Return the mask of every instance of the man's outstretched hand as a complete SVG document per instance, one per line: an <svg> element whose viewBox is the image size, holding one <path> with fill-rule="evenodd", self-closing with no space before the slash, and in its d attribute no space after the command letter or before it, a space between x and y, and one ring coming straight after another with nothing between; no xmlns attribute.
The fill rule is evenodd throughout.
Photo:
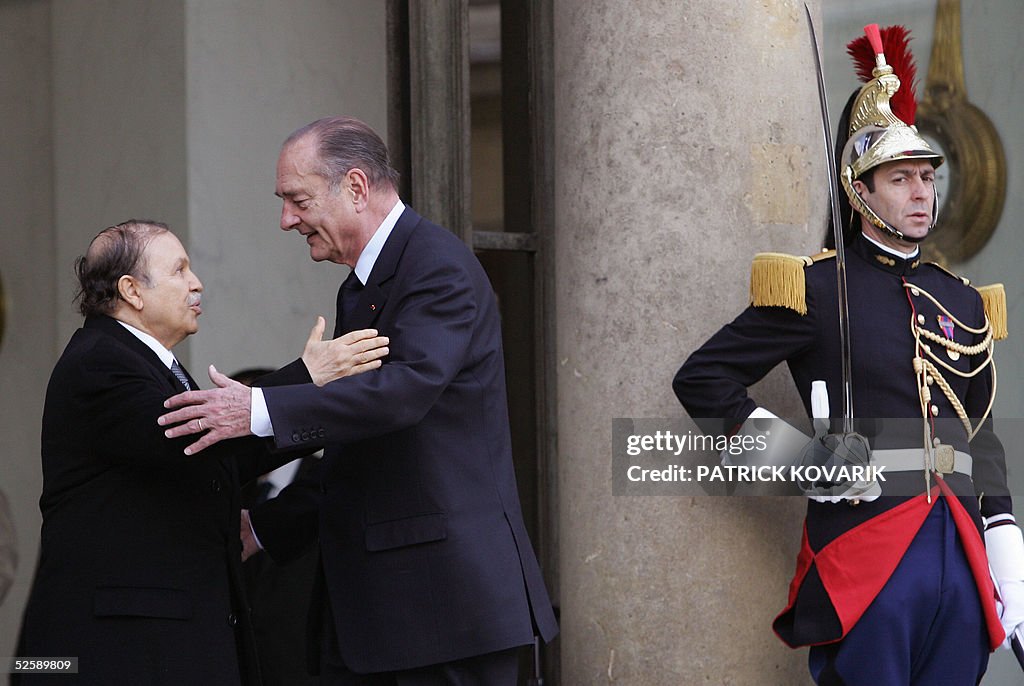
<svg viewBox="0 0 1024 686"><path fill-rule="evenodd" d="M185 448L185 455L193 455L223 440L250 435L251 388L220 374L212 364L209 368L209 378L218 387L210 390L187 391L174 396L164 402L165 407L174 411L160 417L157 422L162 426L169 426L164 435L171 438L203 433L202 438Z"/></svg>
<svg viewBox="0 0 1024 686"><path fill-rule="evenodd" d="M377 330L369 329L353 331L334 339L323 340L326 323L323 317L319 316L306 343L302 356L303 361L314 383L319 387L336 379L361 373L381 367L383 357L389 353L387 337L379 336Z"/></svg>

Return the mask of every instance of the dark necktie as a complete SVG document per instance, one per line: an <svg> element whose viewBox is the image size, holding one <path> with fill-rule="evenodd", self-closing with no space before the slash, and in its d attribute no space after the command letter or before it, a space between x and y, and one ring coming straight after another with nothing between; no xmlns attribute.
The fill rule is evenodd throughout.
<svg viewBox="0 0 1024 686"><path fill-rule="evenodd" d="M353 328L351 324L353 314L362 292L363 286L353 270L342 284L338 296L338 314L340 315L337 322L339 331L336 331L336 337L340 333L349 331Z"/></svg>
<svg viewBox="0 0 1024 686"><path fill-rule="evenodd" d="M191 390L191 386L186 375L181 367L176 360L173 360L170 369L174 375L185 388L187 390Z"/></svg>

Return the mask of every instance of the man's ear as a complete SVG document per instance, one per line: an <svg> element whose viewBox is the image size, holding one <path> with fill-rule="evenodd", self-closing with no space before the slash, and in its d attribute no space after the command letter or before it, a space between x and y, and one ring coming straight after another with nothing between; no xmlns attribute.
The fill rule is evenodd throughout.
<svg viewBox="0 0 1024 686"><path fill-rule="evenodd" d="M122 300L131 307L138 311L142 311L144 304L144 300L139 282L134 276L128 275L124 275L119 278L117 285L118 291Z"/></svg>
<svg viewBox="0 0 1024 686"><path fill-rule="evenodd" d="M852 181L851 185L856 192L859 196L864 197L865 192L869 192L867 186L861 179L856 179Z"/></svg>
<svg viewBox="0 0 1024 686"><path fill-rule="evenodd" d="M352 168L346 174L344 178L343 185L355 206L357 211L364 209L368 203L369 185L368 179L365 173L359 168Z"/></svg>

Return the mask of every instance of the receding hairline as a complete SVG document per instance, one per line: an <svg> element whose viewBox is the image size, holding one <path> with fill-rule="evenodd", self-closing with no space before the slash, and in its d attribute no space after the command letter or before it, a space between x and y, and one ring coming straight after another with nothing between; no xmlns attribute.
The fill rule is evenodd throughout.
<svg viewBox="0 0 1024 686"><path fill-rule="evenodd" d="M99 232L91 241L85 254L85 260L91 262L97 260L114 247L114 243L129 234L136 238L140 242L139 266L145 271L147 266L146 253L151 241L158 236L167 233L171 233L169 228L165 223L148 220L129 220L109 227Z"/></svg>
<svg viewBox="0 0 1024 686"><path fill-rule="evenodd" d="M344 129L351 131L358 131L363 134L380 138L379 134L369 125L361 120L354 117L342 115L320 118L294 130L285 140L281 147L284 148L308 137L312 137L314 145L319 148L327 134Z"/></svg>

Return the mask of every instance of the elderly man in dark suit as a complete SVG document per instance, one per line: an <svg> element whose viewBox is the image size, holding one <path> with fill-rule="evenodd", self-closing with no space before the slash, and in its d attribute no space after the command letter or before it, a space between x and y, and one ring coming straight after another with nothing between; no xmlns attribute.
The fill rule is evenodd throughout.
<svg viewBox="0 0 1024 686"><path fill-rule="evenodd" d="M131 220L100 232L76 266L84 324L73 336L52 373L45 400L42 431L43 492L40 502L43 518L40 559L24 619L19 656L78 656L78 684L258 684L259 676L241 580L239 484L296 455L270 455L266 441L251 437L221 444L207 459L188 459L181 454L188 441L167 439L156 424L166 397L197 385L175 359L171 349L198 329L203 288L180 241L160 222ZM323 357L329 349L348 359L381 341L364 332L353 350L344 342L321 342L315 328L306 349ZM26 681L66 683L66 674L26 677ZM360 371L380 364L376 362L349 370Z"/></svg>
<svg viewBox="0 0 1024 686"><path fill-rule="evenodd" d="M218 376L218 389L171 398L164 424L184 423L167 431L173 438L195 432L198 420L211 430L189 449L201 450L223 439L251 433L273 435L277 445L327 446L316 483L291 487L251 516L257 539L272 556L286 556L319 535L324 591L313 602L325 615L320 622L320 665L325 682L389 684L516 683L516 647L531 643L536 631L547 641L558 631L551 606L522 518L512 464L499 315L493 290L477 258L455 235L417 215L400 201L385 145L368 126L348 117L321 119L295 132L285 142L278 161L276 194L283 200L281 229L298 231L307 241L312 259L348 265L354 269L338 293L337 333L372 324L390 338L390 356L375 373L319 386L300 362L273 375L266 388L250 390Z"/></svg>

